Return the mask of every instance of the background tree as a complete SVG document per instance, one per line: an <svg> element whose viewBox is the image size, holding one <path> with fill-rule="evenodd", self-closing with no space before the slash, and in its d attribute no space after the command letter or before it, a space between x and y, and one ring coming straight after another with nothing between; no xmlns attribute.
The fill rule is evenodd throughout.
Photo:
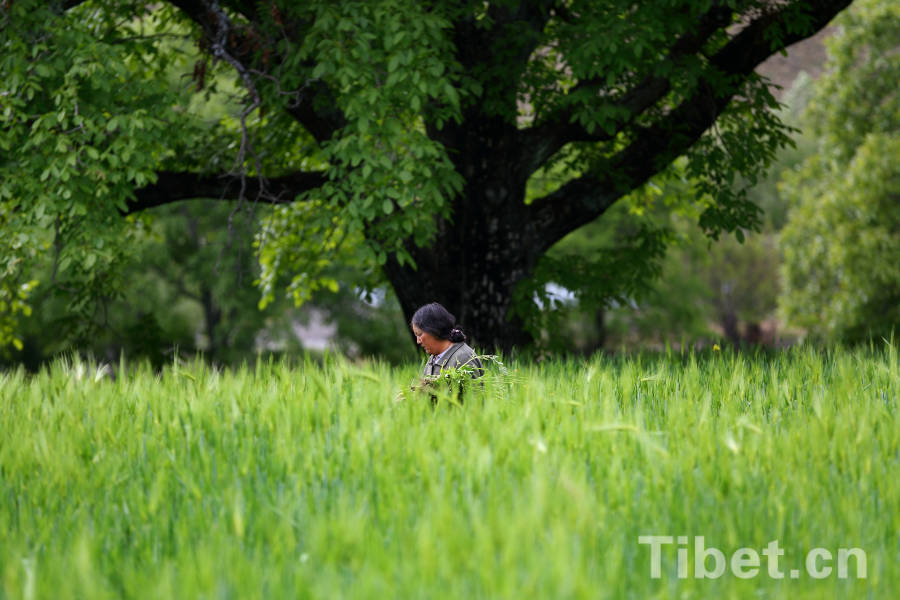
<svg viewBox="0 0 900 600"><path fill-rule="evenodd" d="M775 101L753 69L769 55L823 27L849 1L643 2L544 1L516 2L222 2L182 0L151 5L133 2L63 2L49 5L21 0L2 4L3 132L0 194L7 232L23 233L30 248L59 248L56 270L80 273L92 283L78 289L103 293L121 281L115 275L96 277L98 260L129 225L120 216L188 198L205 197L279 205L258 236L262 291L270 299L283 282L297 301L337 284L331 268L346 261L389 279L407 316L424 301L441 300L464 321L481 345L507 347L527 339L521 318L510 314L516 287L537 270L540 258L562 237L603 215L617 200L648 182L683 155L700 192L714 199L700 214L700 225L712 235L758 223L758 209L730 184L736 173L752 183L786 138L785 129L769 111ZM233 118L210 127L192 117L187 95L227 86L226 67L242 96ZM527 181L536 173L560 165L579 175L526 204ZM171 40L195 39L204 56L192 66L193 87L172 85L168 75L191 54L174 52ZM19 250L6 258L6 271L26 254Z"/></svg>
<svg viewBox="0 0 900 600"><path fill-rule="evenodd" d="M806 119L817 140L817 152L785 180L785 191L794 203L782 239L785 257L783 272L785 290L781 305L786 318L818 337L859 341L874 335L886 336L900 328L900 136L900 94L896 88L900 77L900 5L885 0L864 0L840 18L838 33L829 41L829 71L817 85Z"/></svg>

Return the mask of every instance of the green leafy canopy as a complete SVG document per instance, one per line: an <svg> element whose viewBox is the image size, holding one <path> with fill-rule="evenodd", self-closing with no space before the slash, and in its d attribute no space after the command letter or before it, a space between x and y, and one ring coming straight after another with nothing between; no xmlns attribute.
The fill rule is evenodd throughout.
<svg viewBox="0 0 900 600"><path fill-rule="evenodd" d="M474 260L453 278L486 284L458 302L464 307L485 305L488 292L495 322L507 318L517 284L536 286L548 274L578 283L600 268L651 274L663 238L646 226L631 258L601 257L599 261L539 262L552 243L602 215L612 204L660 176L694 180L700 225L712 236L758 225L759 212L734 177L753 184L790 132L770 111L776 104L764 81L751 72L765 57L822 26L848 2L825 0L772 3L759 0L651 2L577 0L481 1L404 0L256 2L202 0L154 3L119 0L58 1L8 0L0 3L0 209L4 289L23 290L34 261L53 261L51 285L73 291L73 309L86 308L92 296L116 294L130 237L145 226L135 212L188 198L238 200L234 215L261 202L275 205L256 235L263 306L283 288L298 303L339 285L340 266L352 264L363 287L404 280L399 274L414 265L428 282L421 293L440 297L440 275L423 248L438 243L497 257L490 242L509 247L508 261L494 266ZM558 186L526 204L528 180L548 171L563 176ZM625 293L641 278L626 274L603 286L609 296ZM487 239L485 222L501 221L509 242ZM421 298L409 293L400 298L405 311ZM483 337L496 342L502 325Z"/></svg>

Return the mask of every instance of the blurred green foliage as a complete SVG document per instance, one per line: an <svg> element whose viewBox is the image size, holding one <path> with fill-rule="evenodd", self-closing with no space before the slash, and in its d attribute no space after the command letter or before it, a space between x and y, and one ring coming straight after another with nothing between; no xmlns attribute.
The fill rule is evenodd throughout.
<svg viewBox="0 0 900 600"><path fill-rule="evenodd" d="M297 309L285 296L259 310L260 290L254 285L260 269L249 244L267 207L257 207L257 213L234 213L234 205L211 200L199 200L161 207L144 216L121 268L122 286L114 295L92 297L85 308L91 311L71 311L72 292L52 279L52 256L30 273L38 279L27 314L20 317L16 332L22 345L11 348L2 362L19 363L33 370L57 355L77 349L113 363L123 354L131 359L145 359L158 368L165 363L200 352L214 364L233 365L255 360L258 354L292 354L305 351L298 330L319 318L325 322L328 339L317 340L352 357L379 356L394 363L416 358L396 299L382 288L367 302L351 286L342 286L339 293L315 296L305 308ZM353 272L338 273L342 279L353 280Z"/></svg>
<svg viewBox="0 0 900 600"><path fill-rule="evenodd" d="M781 239L785 259L783 267L784 291L780 304L785 318L821 339L840 339L859 342L873 336L889 337L892 331L900 330L900 135L900 4L884 0L861 0L841 17L837 33L829 40L828 73L818 82L804 122L815 134L816 150L799 169L785 176L784 189L793 206Z"/></svg>

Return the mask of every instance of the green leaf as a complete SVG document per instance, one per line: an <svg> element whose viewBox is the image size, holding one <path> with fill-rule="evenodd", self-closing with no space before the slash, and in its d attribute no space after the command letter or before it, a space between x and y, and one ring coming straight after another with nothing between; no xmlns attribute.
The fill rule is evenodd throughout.
<svg viewBox="0 0 900 600"><path fill-rule="evenodd" d="M444 87L444 93L447 101L454 107L458 107L459 103L459 96L457 90L449 82L445 82Z"/></svg>

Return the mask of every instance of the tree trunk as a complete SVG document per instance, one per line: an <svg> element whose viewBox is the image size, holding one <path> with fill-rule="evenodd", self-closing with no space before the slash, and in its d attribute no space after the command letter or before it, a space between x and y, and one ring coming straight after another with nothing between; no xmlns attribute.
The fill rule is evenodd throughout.
<svg viewBox="0 0 900 600"><path fill-rule="evenodd" d="M221 311L215 302L212 291L208 286L202 284L201 297L201 302L204 314L205 327L207 334L208 342L207 353L210 360L215 361L218 357L220 349L217 337L217 327L221 320L222 315Z"/></svg>
<svg viewBox="0 0 900 600"><path fill-rule="evenodd" d="M522 239L534 236L527 222L524 200L527 175L517 171L508 156L518 150L505 124L489 123L479 127L475 135L460 129L441 132L442 141L450 148L458 171L466 180L465 189L453 200L451 221L442 220L438 223L437 234L430 247L409 246L417 267L401 266L392 257L385 267L385 272L395 291L408 322L418 307L437 301L454 314L472 344L485 351L507 351L532 341L521 319L510 315L516 284L529 274L540 256L548 247L546 240Z"/></svg>
<svg viewBox="0 0 900 600"><path fill-rule="evenodd" d="M596 330L595 342L591 346L588 353L589 355L603 350L605 345L607 336L606 318L606 309L600 307L594 314L594 319Z"/></svg>
<svg viewBox="0 0 900 600"><path fill-rule="evenodd" d="M738 325L738 318L733 309L724 309L720 314L719 320L726 338L734 347L739 347L741 343L741 337Z"/></svg>
<svg viewBox="0 0 900 600"><path fill-rule="evenodd" d="M482 214L482 218L470 219L456 212L455 223L442 222L432 246L413 249L412 254L418 268L401 266L392 258L384 268L401 305L408 323L419 306L437 301L454 314L472 344L486 351L499 350L506 351L531 341L520 319L509 316L516 284L530 271L536 256L515 251L516 245L509 242L516 232L497 214ZM481 213L490 213L476 202L470 202L465 205L469 211L476 210Z"/></svg>

